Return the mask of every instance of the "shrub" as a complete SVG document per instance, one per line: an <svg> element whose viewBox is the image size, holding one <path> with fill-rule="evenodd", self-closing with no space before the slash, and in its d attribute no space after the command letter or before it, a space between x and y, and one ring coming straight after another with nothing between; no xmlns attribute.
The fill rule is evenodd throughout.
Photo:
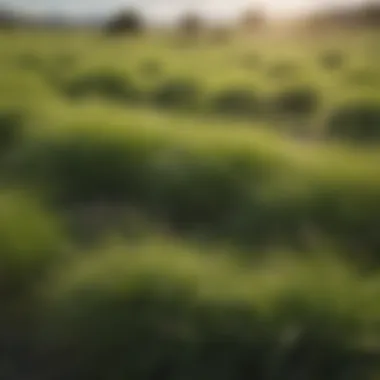
<svg viewBox="0 0 380 380"><path fill-rule="evenodd" d="M297 117L305 117L309 116L317 111L320 105L320 99L319 94L316 89L305 87L301 87L297 88L292 88L282 91L273 97L272 102L272 109L274 113L280 115L284 116Z"/></svg>
<svg viewBox="0 0 380 380"><path fill-rule="evenodd" d="M215 95L212 101L212 105L214 110L221 113L239 115L251 115L256 114L259 110L259 102L255 92L249 89L241 88L232 88L230 89L226 89Z"/></svg>
<svg viewBox="0 0 380 380"><path fill-rule="evenodd" d="M139 93L134 84L126 76L116 72L103 70L101 71L86 73L71 80L64 88L65 92L69 97L76 98L91 95L100 96L112 100L131 100L138 97Z"/></svg>
<svg viewBox="0 0 380 380"><path fill-rule="evenodd" d="M105 27L105 31L107 35L122 35L126 34L133 35L139 34L145 29L144 21L140 14L132 10L125 10L127 11L122 11L113 16L108 22Z"/></svg>
<svg viewBox="0 0 380 380"><path fill-rule="evenodd" d="M334 69L338 69L342 68L345 62L346 58L343 52L342 52L338 50L329 50L322 53L319 59L320 63L324 68L333 70Z"/></svg>
<svg viewBox="0 0 380 380"><path fill-rule="evenodd" d="M202 93L201 88L198 83L193 80L181 79L172 79L174 80L169 80L161 84L154 92L152 98L153 98L153 102L159 106L166 107L170 107L193 108L199 104Z"/></svg>
<svg viewBox="0 0 380 380"><path fill-rule="evenodd" d="M323 379L344 379L347 373L355 373L354 379L360 380L371 363L362 360L363 349L359 345L367 330L375 340L378 336L379 309L373 307L379 287L377 282L372 286L340 267L302 264L265 266L262 271L242 272L232 260L212 258L153 241L151 245L131 247L94 255L71 268L65 269L50 288L51 295L46 302L49 306L42 332L48 332L58 355L53 369L58 374L67 369L73 379L103 378L111 374L116 378L150 379L158 377L173 378L218 379L228 380L252 378L271 379L276 378Z"/></svg>
<svg viewBox="0 0 380 380"><path fill-rule="evenodd" d="M332 112L327 121L327 133L329 137L361 143L372 143L380 141L380 105L375 103L367 103L359 102L343 105Z"/></svg>

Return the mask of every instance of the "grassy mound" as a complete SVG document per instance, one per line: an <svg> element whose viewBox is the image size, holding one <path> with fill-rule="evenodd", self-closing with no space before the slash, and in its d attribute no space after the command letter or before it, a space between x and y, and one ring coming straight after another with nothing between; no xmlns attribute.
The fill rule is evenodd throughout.
<svg viewBox="0 0 380 380"><path fill-rule="evenodd" d="M212 107L216 112L224 114L237 115L253 115L257 114L260 110L260 106L259 101L255 92L250 89L242 88L232 88L223 90L215 95L211 102L212 103Z"/></svg>
<svg viewBox="0 0 380 380"><path fill-rule="evenodd" d="M137 89L131 81L126 76L113 71L102 70L95 72L85 73L71 80L64 88L64 92L70 97L75 98L87 96L98 96L110 100L114 100L123 101L137 98L139 93Z"/></svg>
<svg viewBox="0 0 380 380"><path fill-rule="evenodd" d="M13 175L31 179L35 183L47 187L57 199L73 202L121 201L133 204L148 213L169 223L174 228L189 231L201 231L206 234L217 235L252 244L308 244L309 236L327 236L345 245L349 250L371 252L374 262L379 262L376 252L380 245L377 232L379 224L379 190L378 169L373 160L353 159L348 155L310 153L293 151L295 146L261 138L247 142L245 137L204 127L203 132L168 128L157 129L143 124L141 119L139 127L132 121L130 125L75 124L36 136L25 143L13 167L9 169ZM357 259L365 259L362 253Z"/></svg>
<svg viewBox="0 0 380 380"><path fill-rule="evenodd" d="M216 379L276 378L325 379L345 379L348 372L355 374L354 379L375 374L376 358L370 359L369 342L379 340L380 309L373 303L380 291L380 283L358 279L354 273L340 265L312 262L265 266L249 272L241 268L229 259L213 258L161 242L152 242L142 246L112 249L106 252L100 252L64 270L52 284L42 334L50 331L53 351L58 358L55 362L55 373L67 373L74 379L91 379L95 376L105 377L111 374L118 378L150 379L154 377Z"/></svg>
<svg viewBox="0 0 380 380"><path fill-rule="evenodd" d="M327 131L328 135L335 139L339 139L345 141L350 141L353 143L368 143L372 144L380 141L380 105L373 103L356 102L344 105L332 112L327 122Z"/></svg>
<svg viewBox="0 0 380 380"><path fill-rule="evenodd" d="M317 90L311 88L305 87L300 88L292 88L284 90L274 96L271 102L271 109L275 114L290 117L304 117L312 115L318 111L320 104L320 96Z"/></svg>
<svg viewBox="0 0 380 380"><path fill-rule="evenodd" d="M63 246L63 239L59 224L55 217L48 212L32 198L16 192L2 192L0 194L0 206L1 210L0 219L0 302L16 301L21 297L28 295L33 291L33 287L59 258L60 253ZM7 311L3 309L4 314Z"/></svg>
<svg viewBox="0 0 380 380"><path fill-rule="evenodd" d="M183 108L192 109L196 108L199 104L201 99L202 93L201 87L196 81L184 79L172 79L164 82L155 90L152 97L155 104L161 107L170 108Z"/></svg>

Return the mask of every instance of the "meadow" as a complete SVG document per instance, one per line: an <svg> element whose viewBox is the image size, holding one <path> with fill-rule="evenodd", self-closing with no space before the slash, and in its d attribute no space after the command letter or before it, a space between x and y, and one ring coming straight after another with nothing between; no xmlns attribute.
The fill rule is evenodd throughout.
<svg viewBox="0 0 380 380"><path fill-rule="evenodd" d="M97 379L101 380L180 379L339 380L380 380L380 67L379 32L360 30L324 35L287 35L249 36L233 34L223 41L210 34L198 40L184 40L178 35L161 33L132 37L107 37L98 32L55 32L14 30L0 33L0 378L6 380Z"/></svg>

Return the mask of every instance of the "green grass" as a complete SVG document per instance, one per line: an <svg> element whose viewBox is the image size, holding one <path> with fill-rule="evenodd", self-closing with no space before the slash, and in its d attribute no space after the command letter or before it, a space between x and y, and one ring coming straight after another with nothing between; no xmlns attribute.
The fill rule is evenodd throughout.
<svg viewBox="0 0 380 380"><path fill-rule="evenodd" d="M106 376L110 371L116 376L148 379L161 373L174 378L183 377L237 379L251 376L263 379L289 378L302 371L304 378L323 379L346 378L348 371L354 371L359 376L368 376L376 367L376 362L366 361L378 340L380 311L376 302L380 289L378 280L360 278L353 270L331 258L306 261L280 260L253 268L240 266L223 254L213 257L193 249L160 240L151 240L140 245L118 246L107 251L101 250L63 270L49 288L45 322L42 331L52 331L52 345L59 353L63 348L70 351L61 364L58 360L56 371L68 363L74 378L91 378L95 375Z"/></svg>
<svg viewBox="0 0 380 380"><path fill-rule="evenodd" d="M212 124L204 120L192 120L182 116L172 117L136 109L127 111L116 108L114 113L95 105L74 109L68 108L67 114L72 115L46 129L32 130L7 163L10 176L22 181L28 179L33 186L40 186L59 202L126 202L163 221L176 229L213 235L222 235L239 243L274 245L283 244L294 246L305 244L309 234L330 239L350 250L358 253L359 260L366 260L366 254L376 263L379 244L377 236L380 184L378 153L349 148L308 145L264 131L247 129L243 124L231 130L229 122Z"/></svg>
<svg viewBox="0 0 380 380"><path fill-rule="evenodd" d="M282 37L249 38L237 35L215 45L205 39L184 47L175 35L148 35L126 39L106 38L98 33L56 33L16 31L0 35L0 300L0 377L9 380L33 377L45 380L53 378L88 379L212 379L307 380L372 380L379 376L380 310L378 306L380 250L380 155L379 150L380 70L372 56L379 32L332 35L328 38Z"/></svg>

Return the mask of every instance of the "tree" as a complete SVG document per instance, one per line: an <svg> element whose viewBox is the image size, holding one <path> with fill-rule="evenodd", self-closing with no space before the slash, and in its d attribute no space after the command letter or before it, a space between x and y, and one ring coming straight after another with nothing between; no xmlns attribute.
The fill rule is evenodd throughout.
<svg viewBox="0 0 380 380"><path fill-rule="evenodd" d="M16 24L16 18L13 12L9 11L5 9L0 9L0 29L9 29L13 28Z"/></svg>
<svg viewBox="0 0 380 380"><path fill-rule="evenodd" d="M374 1L371 1L366 4L364 4L363 9L363 17L365 25L375 27L380 27L380 4Z"/></svg>
<svg viewBox="0 0 380 380"><path fill-rule="evenodd" d="M110 35L129 34L138 34L142 32L145 26L144 21L142 17L138 12L131 10L126 10L118 13L112 17L110 19L106 25L105 28L106 33Z"/></svg>

